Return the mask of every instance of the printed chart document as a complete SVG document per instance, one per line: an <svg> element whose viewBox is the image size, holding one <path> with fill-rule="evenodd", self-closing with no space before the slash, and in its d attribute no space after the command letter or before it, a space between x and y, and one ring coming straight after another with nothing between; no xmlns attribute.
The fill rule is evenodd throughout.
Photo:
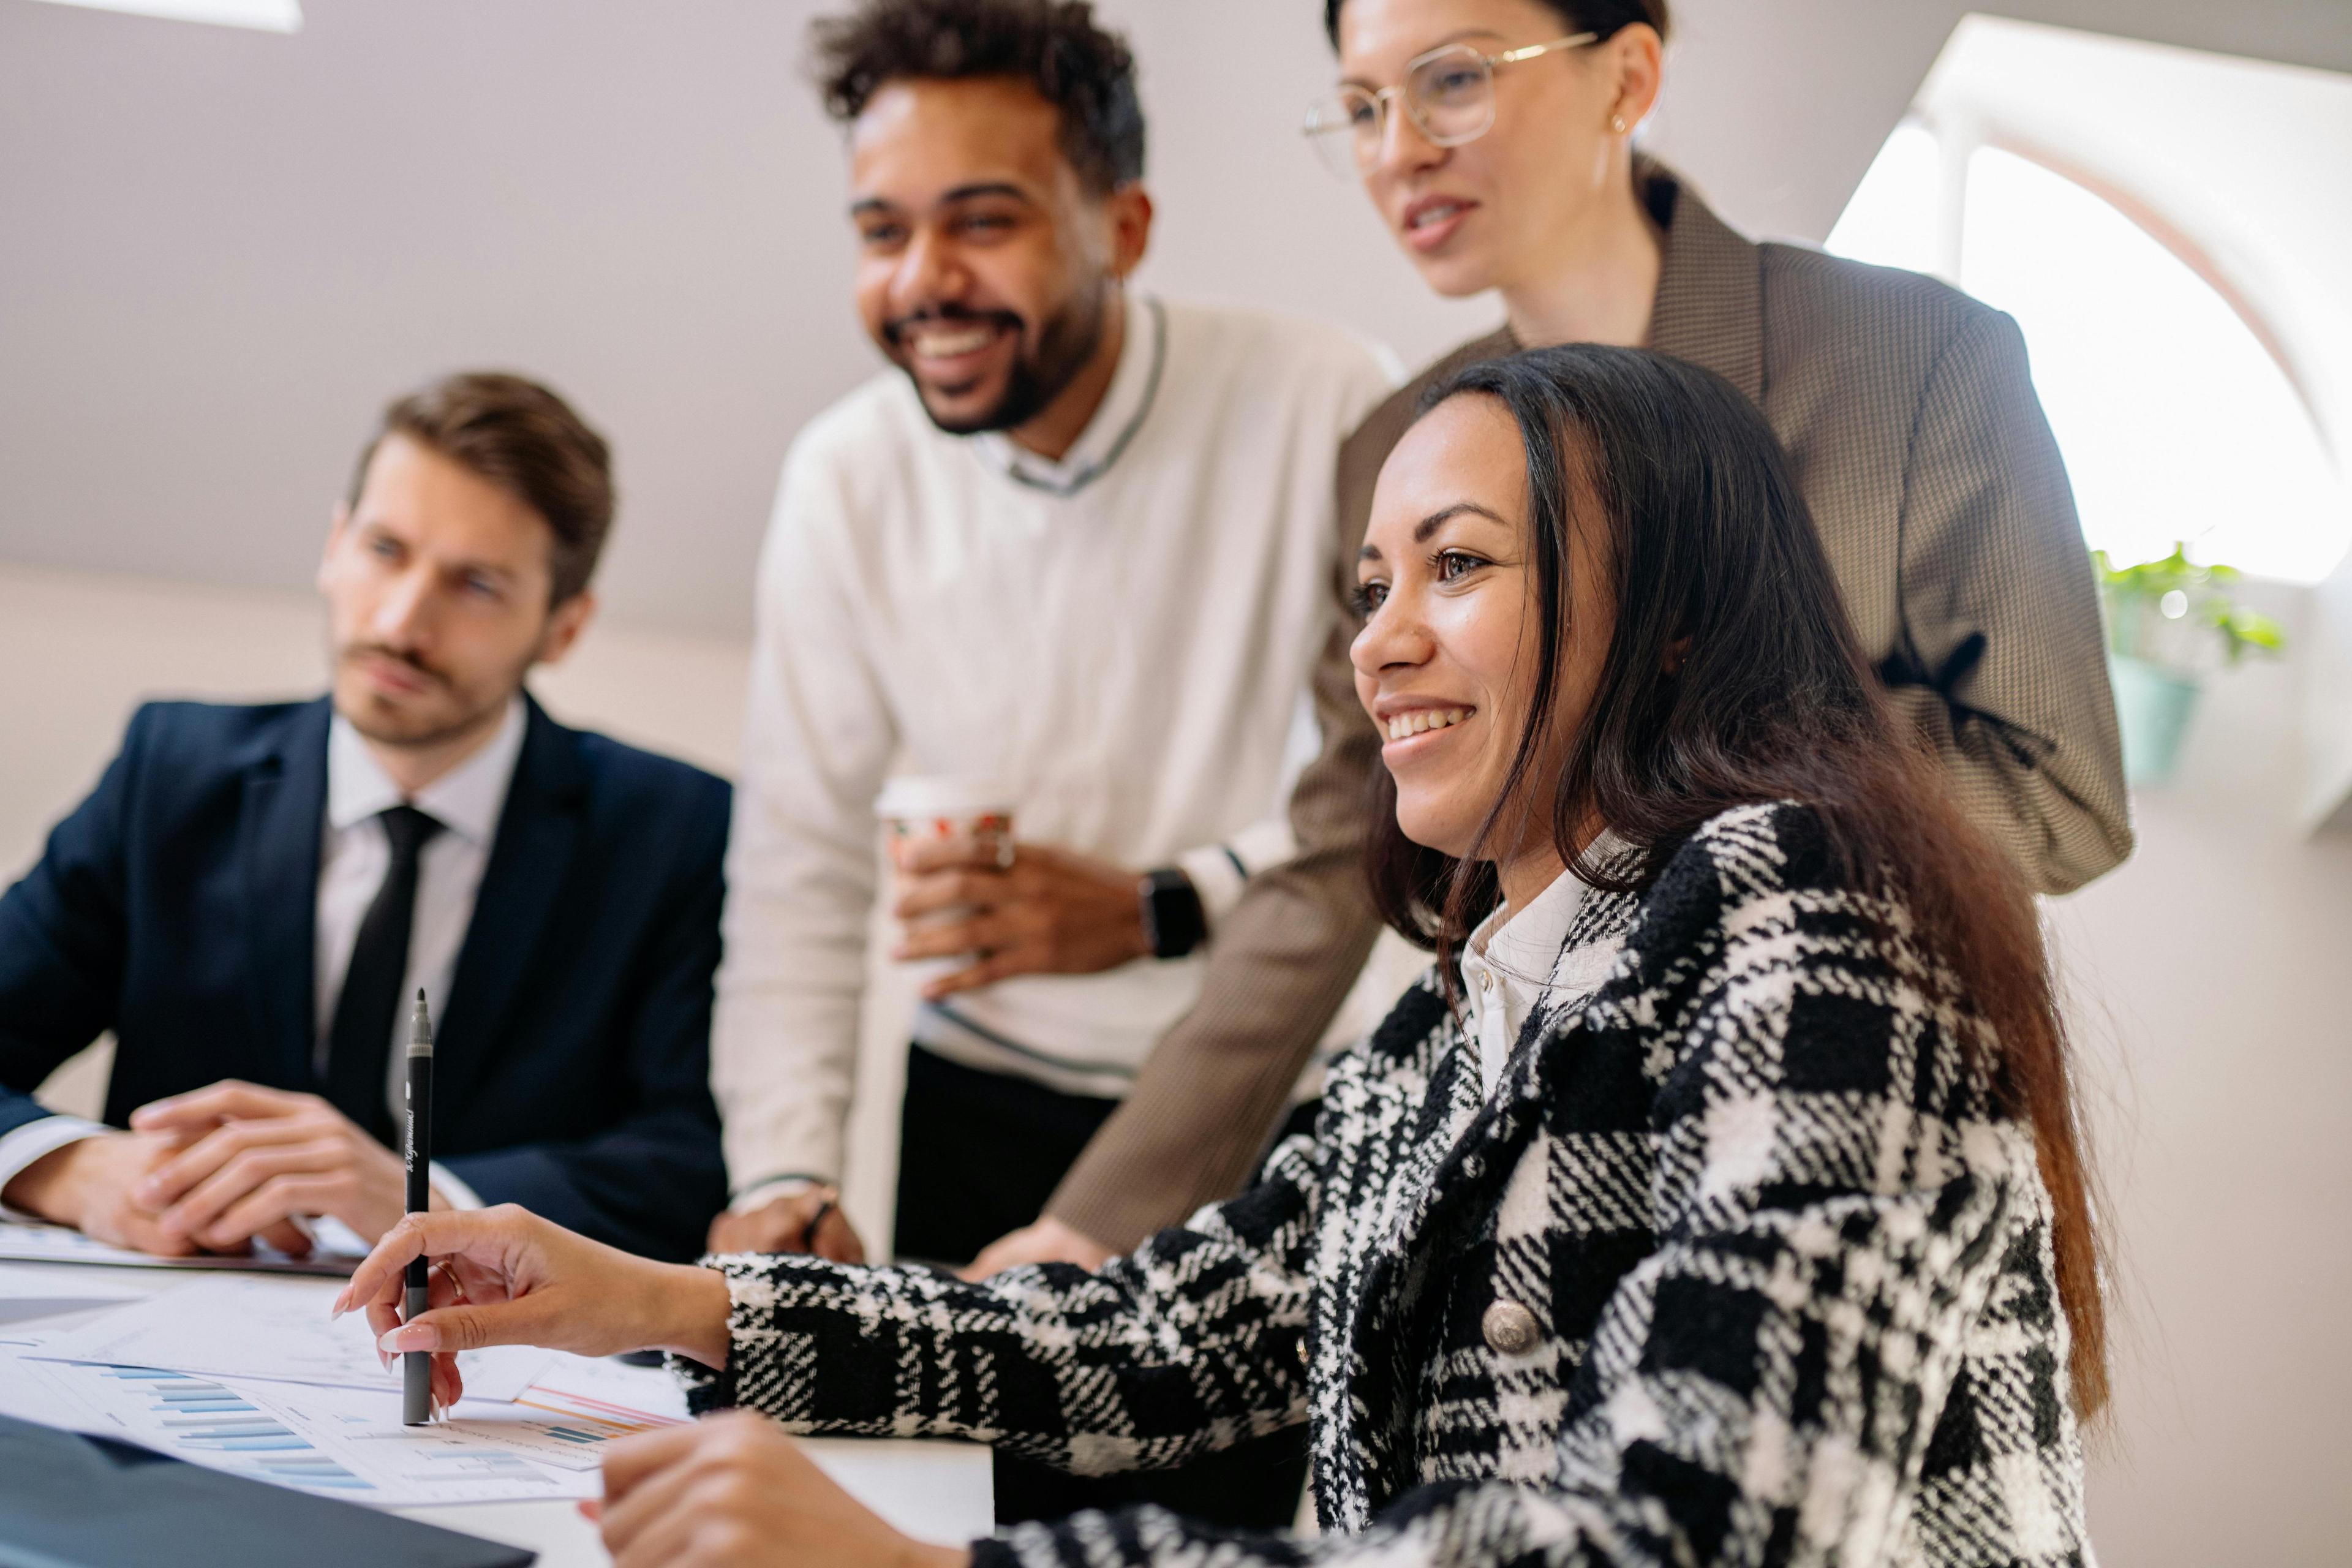
<svg viewBox="0 0 2352 1568"><path fill-rule="evenodd" d="M47 1337L34 1355L42 1359L165 1369L188 1373L383 1391L401 1388L400 1366L383 1367L363 1312L330 1321L329 1310L340 1288L331 1282L237 1275L211 1277L111 1310L81 1328ZM525 1347L498 1347L459 1355L468 1398L510 1401L532 1384L553 1352Z"/></svg>
<svg viewBox="0 0 2352 1568"><path fill-rule="evenodd" d="M667 1371L557 1352L532 1385L509 1402L497 1403L469 1397L463 1399L448 1416L450 1430L562 1468L593 1471L601 1466L604 1447L616 1438L689 1423L683 1388Z"/></svg>
<svg viewBox="0 0 2352 1568"><path fill-rule="evenodd" d="M436 1425L408 1428L400 1424L396 1394L215 1379L143 1367L26 1361L17 1366L44 1379L54 1400L74 1409L76 1420L49 1423L120 1439L210 1468L320 1495L378 1506L570 1499L599 1495L601 1477L551 1468Z"/></svg>
<svg viewBox="0 0 2352 1568"><path fill-rule="evenodd" d="M184 1284L149 1273L0 1263L0 1414L131 1443L211 1468L319 1495L398 1510L457 1529L562 1552L593 1546L593 1528L572 1511L572 1500L601 1495L604 1452L613 1441L688 1421L684 1390L666 1370L531 1349L467 1355L467 1396L440 1423L402 1426L397 1376L381 1369L362 1319L326 1320L335 1284L297 1278L217 1274ZM985 1447L935 1442L810 1439L805 1451L847 1491L916 1538L951 1543L986 1532L993 1517L990 1459Z"/></svg>

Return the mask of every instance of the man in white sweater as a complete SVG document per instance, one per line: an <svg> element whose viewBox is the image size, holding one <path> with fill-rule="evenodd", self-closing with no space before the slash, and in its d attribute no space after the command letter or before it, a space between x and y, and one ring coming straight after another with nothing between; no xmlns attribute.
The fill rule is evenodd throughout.
<svg viewBox="0 0 2352 1568"><path fill-rule="evenodd" d="M848 125L857 310L892 369L811 421L790 449L759 574L753 669L732 841L712 1060L734 1203L711 1228L714 1249L812 1249L847 1260L864 1250L831 1198L841 1168L878 858L875 799L891 774L991 780L1015 812L1011 867L935 859L889 889L895 914L921 917L897 956L933 961L910 1051L896 1230L898 1255L964 1265L1003 1234L1035 1222L1048 1194L1199 992L1205 943L1252 874L1288 858L1287 783L1312 740L1307 683L1334 618L1333 469L1339 445L1392 384L1370 349L1333 328L1140 297L1126 281L1144 256L1153 209L1140 182L1144 133L1128 51L1079 5L982 0L877 0L816 32L828 108ZM1042 1513L1091 1498L1037 1498Z"/></svg>

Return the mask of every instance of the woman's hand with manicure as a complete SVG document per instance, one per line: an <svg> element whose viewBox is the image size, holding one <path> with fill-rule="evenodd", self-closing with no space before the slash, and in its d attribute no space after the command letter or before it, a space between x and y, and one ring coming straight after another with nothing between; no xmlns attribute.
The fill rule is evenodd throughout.
<svg viewBox="0 0 2352 1568"><path fill-rule="evenodd" d="M497 1344L532 1344L597 1356L648 1348L676 1351L717 1368L726 1363L730 1303L724 1279L709 1269L656 1263L583 1237L509 1204L480 1211L410 1214L396 1224L361 1264L333 1306L336 1314L364 1308L383 1353L433 1352L435 1398L452 1405L462 1393L455 1352ZM400 1321L406 1264L419 1257L430 1259L428 1310L410 1322Z"/></svg>

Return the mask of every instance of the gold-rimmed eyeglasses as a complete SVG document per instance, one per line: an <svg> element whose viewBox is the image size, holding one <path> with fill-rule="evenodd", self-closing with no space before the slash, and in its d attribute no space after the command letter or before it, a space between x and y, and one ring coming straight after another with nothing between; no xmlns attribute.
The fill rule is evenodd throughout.
<svg viewBox="0 0 2352 1568"><path fill-rule="evenodd" d="M1375 90L1353 84L1344 84L1310 104L1302 131L1332 172L1343 178L1357 178L1377 163L1384 145L1389 109L1399 99L1415 128L1433 145L1450 148L1474 141L1491 129L1496 113L1493 74L1500 68L1599 41L1600 35L1590 31L1489 55L1466 43L1445 44L1409 61L1402 84Z"/></svg>

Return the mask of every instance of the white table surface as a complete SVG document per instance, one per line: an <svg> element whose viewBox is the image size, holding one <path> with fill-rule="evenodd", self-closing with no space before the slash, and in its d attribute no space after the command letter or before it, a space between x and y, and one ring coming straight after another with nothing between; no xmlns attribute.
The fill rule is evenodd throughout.
<svg viewBox="0 0 2352 1568"><path fill-rule="evenodd" d="M978 1446L929 1441L805 1439L808 1451L844 1488L898 1529L919 1539L954 1544L986 1534L993 1528L992 1484L988 1450ZM443 1505L392 1510L436 1525L536 1551L544 1568L608 1564L597 1529L570 1500ZM40 1309L95 1300L150 1295L213 1274L199 1271L81 1264L30 1263L0 1259L0 1326L19 1332L40 1331Z"/></svg>

